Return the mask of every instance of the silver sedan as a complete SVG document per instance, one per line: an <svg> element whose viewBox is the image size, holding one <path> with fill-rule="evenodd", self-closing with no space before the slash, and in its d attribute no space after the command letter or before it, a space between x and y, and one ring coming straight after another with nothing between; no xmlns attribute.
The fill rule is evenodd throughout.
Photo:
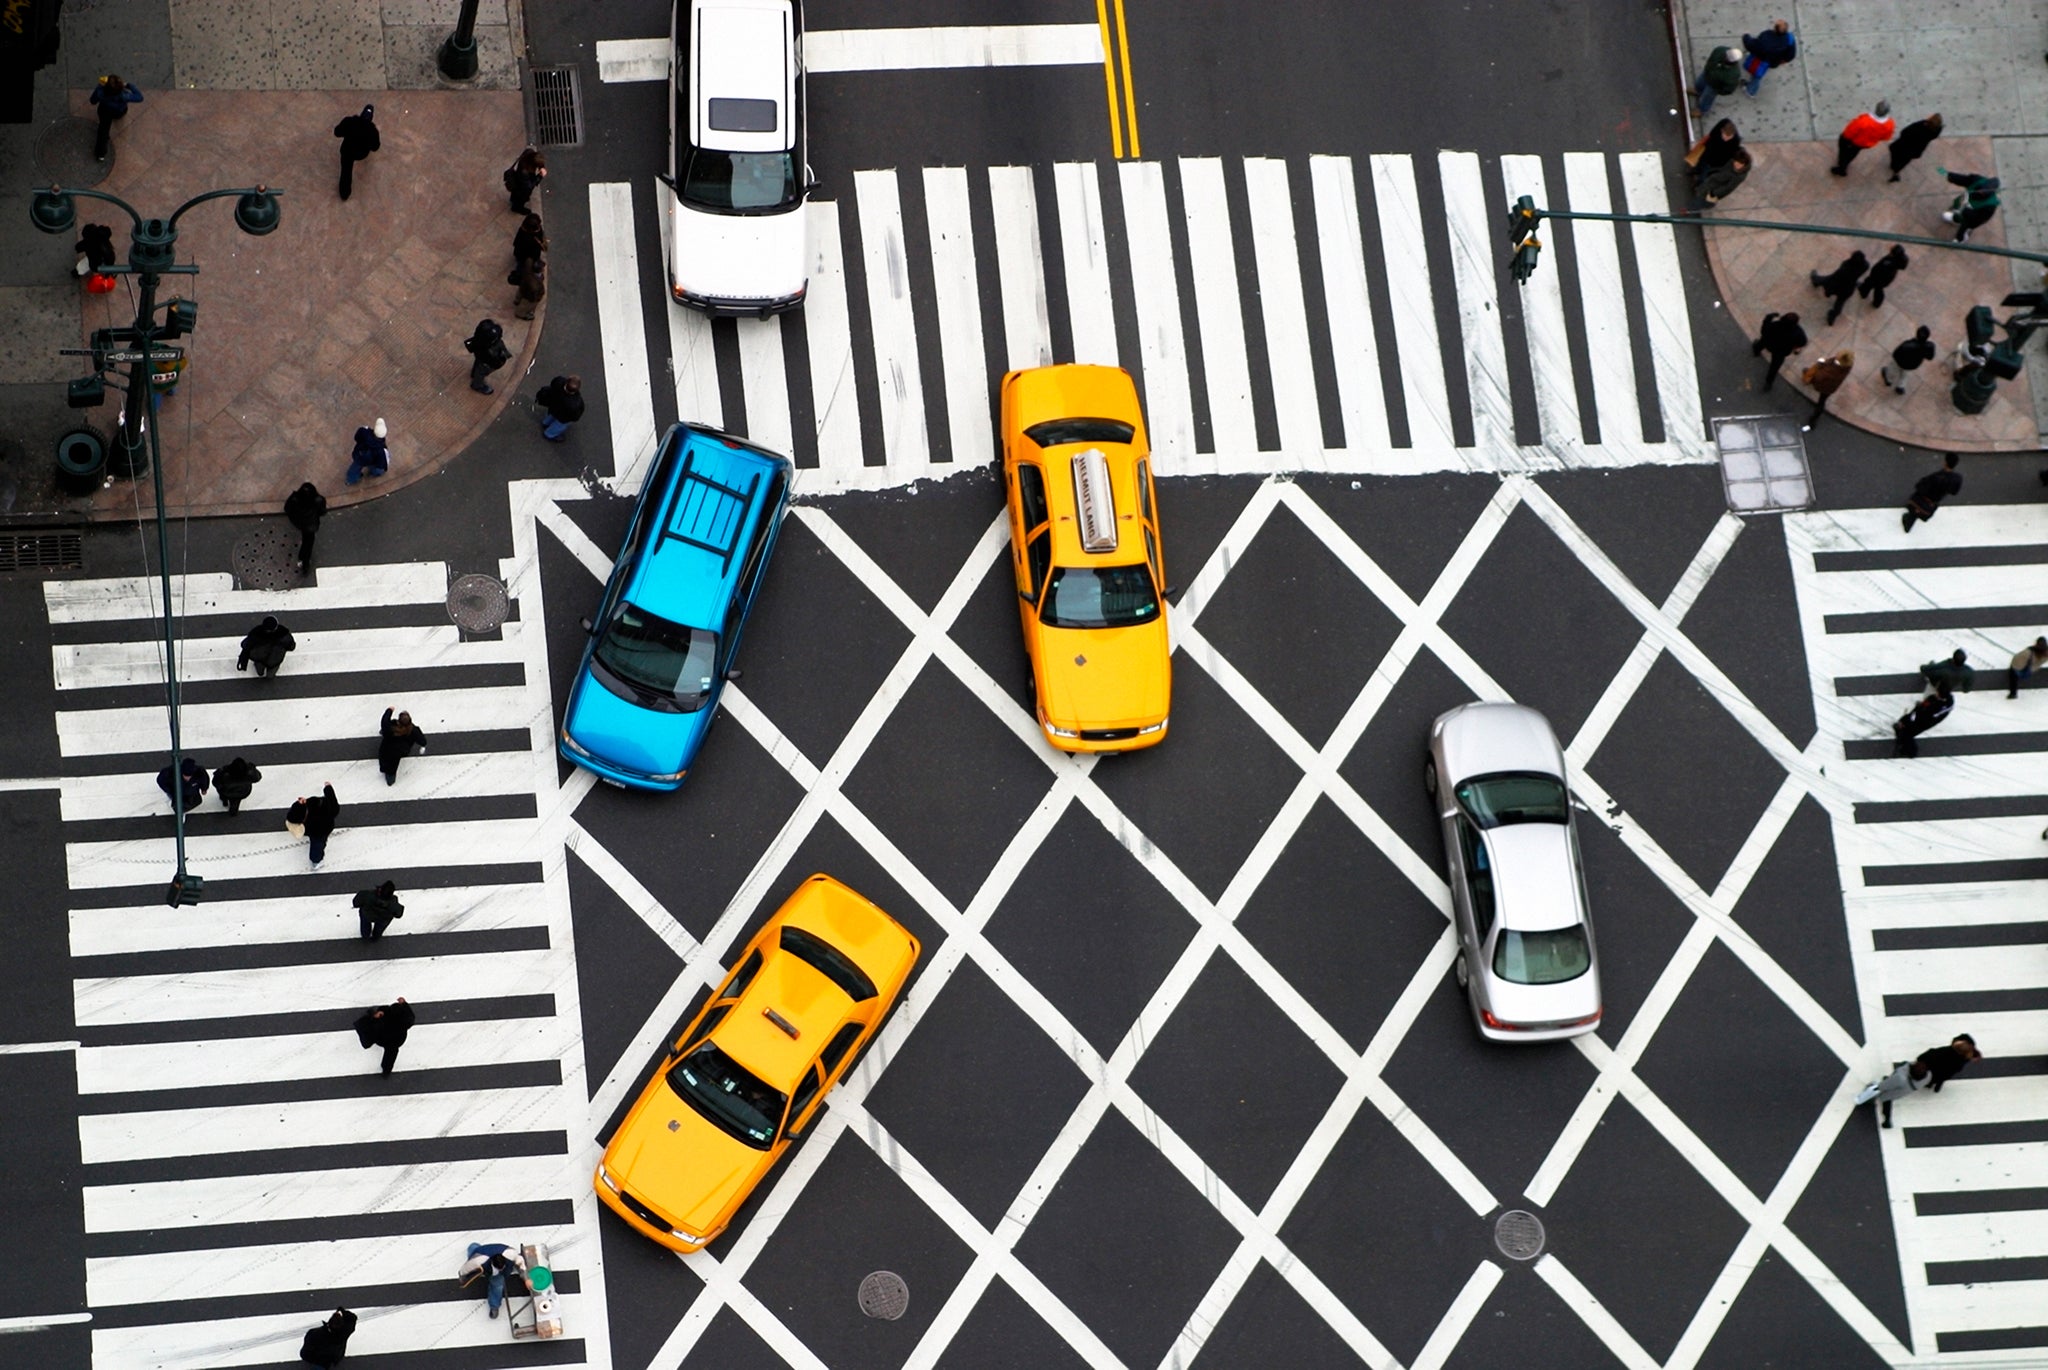
<svg viewBox="0 0 2048 1370"><path fill-rule="evenodd" d="M1596 954L1562 751L1546 719L1533 709L1510 703L1466 704L1442 714L1432 725L1425 782L1440 821L1460 950L1454 973L1467 994L1477 1031L1490 1041L1547 1042L1595 1031L1603 1012Z"/></svg>

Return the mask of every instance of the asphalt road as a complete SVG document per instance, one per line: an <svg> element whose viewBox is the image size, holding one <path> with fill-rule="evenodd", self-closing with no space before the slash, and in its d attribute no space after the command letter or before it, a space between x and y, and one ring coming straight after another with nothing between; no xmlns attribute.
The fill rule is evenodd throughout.
<svg viewBox="0 0 2048 1370"><path fill-rule="evenodd" d="M1844 1073L1834 1042L1864 1037L1828 823L1812 800L1774 810L1787 771L1760 734L1803 748L1816 731L1784 534L1768 519L1730 526L1713 466L1544 475L1162 479L1160 502L1181 627L1173 737L1157 751L1069 772L1018 739L1025 662L990 529L1000 498L985 471L920 490L811 500L787 527L744 651L746 720L723 719L684 794L659 800L593 788L573 813L607 858L567 858L582 1059L569 1076L637 1080L682 967L677 941L744 938L805 873L829 869L911 924L928 949L904 1027L871 1057L851 1108L805 1144L694 1268L602 1218L603 1329L575 1329L617 1367L1159 1365L1328 1367L1370 1362L1570 1370L1619 1363L1606 1319L1659 1364L1681 1348L1701 1367L1880 1365L1865 1336L1742 1211L1797 1175L1783 1225L1890 1337L1908 1336L1875 1126L1862 1114L1805 1155ZM1672 120L1662 15L1645 5L1588 26L1565 6L1163 5L1128 4L1129 57L1144 158L1412 154L1428 188L1440 148L1545 156L1670 149ZM1425 874L1442 859L1419 781L1425 727L1485 679L1547 712L1587 776L1582 832L1609 1001L1597 1048L1492 1049L1468 1030ZM854 74L812 80L813 164L829 194L860 169L1108 160L1112 137L1098 68ZM661 85L598 83L591 43L666 32L665 6L607 1L529 7L535 60L583 63L586 145L551 157L555 267L537 377L579 369L604 407L585 187L649 180L664 162ZM609 468L598 421L550 449L519 406L444 476L331 519L324 566L430 563L491 574L517 552L508 484ZM83 1311L88 1258L118 1254L85 1230L78 1093L64 1052L1 1053L0 1210L37 1241L12 1277L0 1319ZM53 789L0 790L16 984L11 1041L76 1040L64 843L117 834L62 821ZM39 581L0 581L0 637L18 663L0 731L0 774L57 775L53 644ZM548 688L560 712L597 584L559 530L536 535ZM926 0L890 8L890 24L1090 22L1087 6ZM1822 456L1824 502L1889 501L1897 481L1867 474L1876 450L1843 433ZM90 1329L83 1322L0 1338L0 1366L88 1366ZM1714 394L1727 346L1696 251L1681 252L1705 391ZM1568 1284L1499 1253L1493 1222L1505 1208L1537 1212ZM223 571L242 524L178 527L173 564ZM559 506L596 549L616 547L627 508L601 494ZM909 1313L893 1323L861 1317L854 1289L878 1268L909 1282ZM1669 606L1690 649L1639 665L1643 604ZM1717 892L1760 958L1703 932L1682 890ZM392 1357L392 1370L535 1363L497 1347ZM86 575L141 572L135 536L91 534ZM621 895L605 864L622 867L686 936L664 942ZM814 30L874 22L862 6L816 0ZM347 686L376 695L407 685L398 661ZM1727 1310L1714 1307L1729 1268L1755 1263ZM658 242L652 199L637 197L635 237ZM647 337L665 337L665 301L646 294ZM657 424L676 418L673 392L653 386ZM1439 296L1439 332L1456 337L1455 302ZM186 1316L288 1311L223 1303ZM1725 680L1763 721L1725 706ZM93 699L139 708L147 690Z"/></svg>

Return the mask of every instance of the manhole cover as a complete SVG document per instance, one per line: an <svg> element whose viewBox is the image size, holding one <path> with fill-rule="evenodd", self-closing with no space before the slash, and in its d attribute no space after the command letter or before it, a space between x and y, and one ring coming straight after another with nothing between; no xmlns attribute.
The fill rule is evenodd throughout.
<svg viewBox="0 0 2048 1370"><path fill-rule="evenodd" d="M1520 1261L1532 1260L1541 1254L1545 1241L1545 1231L1541 1222L1535 1215L1522 1210L1512 1210L1502 1214L1497 1220L1495 1227L1495 1243L1502 1253L1512 1259Z"/></svg>
<svg viewBox="0 0 2048 1370"><path fill-rule="evenodd" d="M857 1299L862 1312L869 1317L886 1320L900 1319L907 1310L909 1294L906 1282L896 1273L889 1271L876 1271L865 1276L858 1289Z"/></svg>
<svg viewBox="0 0 2048 1370"><path fill-rule="evenodd" d="M272 591L295 588L304 582L298 567L299 536L298 531L280 523L270 522L259 525L234 545L231 556L235 579L239 588Z"/></svg>
<svg viewBox="0 0 2048 1370"><path fill-rule="evenodd" d="M1739 515L1803 509L1813 502L1812 482L1804 443L1796 418L1780 415L1717 418L1713 421L1728 507Z"/></svg>
<svg viewBox="0 0 2048 1370"><path fill-rule="evenodd" d="M119 135L114 138L115 149L103 163L92 153L97 136L97 119L65 117L53 121L36 139L35 156L38 178L45 186L54 184L69 188L97 187L109 175L118 154ZM81 223L90 219L90 205L79 205Z"/></svg>
<svg viewBox="0 0 2048 1370"><path fill-rule="evenodd" d="M495 631L506 621L509 609L508 593L503 583L492 577L481 574L467 574L457 578L451 587L446 601L451 620L465 632L484 633Z"/></svg>

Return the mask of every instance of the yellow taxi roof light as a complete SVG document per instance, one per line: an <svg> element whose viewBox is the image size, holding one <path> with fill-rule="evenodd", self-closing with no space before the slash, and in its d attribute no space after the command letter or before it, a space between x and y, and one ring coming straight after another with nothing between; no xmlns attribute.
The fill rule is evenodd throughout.
<svg viewBox="0 0 2048 1370"><path fill-rule="evenodd" d="M1083 551L1089 553L1108 553L1117 550L1119 540L1113 490L1106 455L1098 448L1089 448L1075 455L1071 463L1080 541Z"/></svg>

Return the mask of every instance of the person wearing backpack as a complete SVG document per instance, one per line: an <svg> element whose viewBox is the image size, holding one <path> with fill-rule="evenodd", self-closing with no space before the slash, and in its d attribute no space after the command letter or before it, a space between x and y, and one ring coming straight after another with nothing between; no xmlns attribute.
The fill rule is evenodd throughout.
<svg viewBox="0 0 2048 1370"><path fill-rule="evenodd" d="M1744 63L1751 77L1745 91L1750 97L1757 96L1764 77L1772 68L1791 64L1797 58L1797 41L1786 19L1774 20L1771 27L1756 35L1743 34L1742 45L1750 55Z"/></svg>
<svg viewBox="0 0 2048 1370"><path fill-rule="evenodd" d="M486 379L491 373L503 367L511 358L511 353L504 343L502 326L488 318L480 321L472 335L464 342L464 347L473 357L469 383L472 390L487 395L494 393L494 388Z"/></svg>
<svg viewBox="0 0 2048 1370"><path fill-rule="evenodd" d="M509 198L509 211L524 214L529 212L530 197L537 190L547 174L545 155L529 145L503 174L503 182Z"/></svg>

